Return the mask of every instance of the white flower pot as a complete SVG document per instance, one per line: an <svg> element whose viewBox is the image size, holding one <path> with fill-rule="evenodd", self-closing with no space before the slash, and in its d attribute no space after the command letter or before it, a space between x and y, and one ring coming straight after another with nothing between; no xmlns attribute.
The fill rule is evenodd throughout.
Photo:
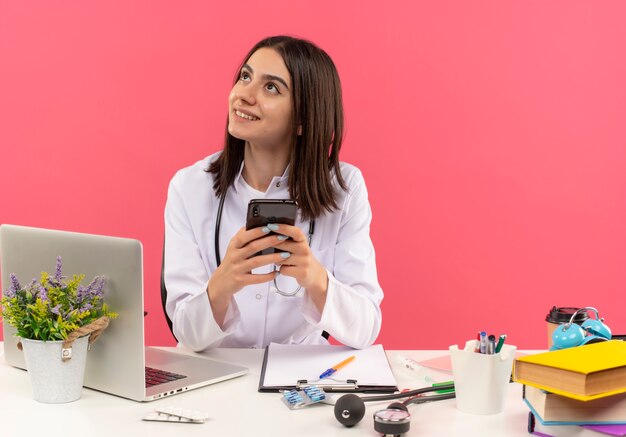
<svg viewBox="0 0 626 437"><path fill-rule="evenodd" d="M64 403L78 400L81 396L84 377L89 336L84 336L74 341L72 346L71 359L62 361L62 349L63 341L43 341L27 339L21 339L27 370L30 376L34 400L45 403Z"/></svg>

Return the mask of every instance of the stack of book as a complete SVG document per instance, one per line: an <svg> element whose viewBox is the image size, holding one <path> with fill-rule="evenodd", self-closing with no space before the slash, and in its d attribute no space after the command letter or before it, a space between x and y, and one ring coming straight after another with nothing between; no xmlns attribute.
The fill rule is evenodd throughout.
<svg viewBox="0 0 626 437"><path fill-rule="evenodd" d="M533 431L539 435L562 436L589 436L600 437L604 435L626 436L626 341L612 340L566 349L536 354L517 358L514 367L513 379L517 382L524 384L524 400L530 409L529 422L529 432Z"/></svg>

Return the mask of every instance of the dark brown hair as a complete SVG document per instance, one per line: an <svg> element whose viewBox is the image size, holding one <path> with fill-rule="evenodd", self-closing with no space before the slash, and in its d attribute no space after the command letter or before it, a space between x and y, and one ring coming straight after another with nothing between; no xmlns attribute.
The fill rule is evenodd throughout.
<svg viewBox="0 0 626 437"><path fill-rule="evenodd" d="M306 220L314 219L327 211L330 212L337 208L336 192L332 184L333 173L340 187L347 191L347 186L341 174L339 160L339 153L343 137L344 124L341 85L335 65L327 53L309 41L286 36L273 36L260 41L249 51L236 74L235 83L239 78L241 68L259 48L272 48L281 55L292 78L293 116L294 123L291 142L290 169L288 180L290 196L298 203L302 218ZM217 196L221 197L233 183L240 169L244 156L245 142L230 135L227 124L224 149L221 154L206 170L214 175L214 190ZM301 126L301 133L299 136L297 126Z"/></svg>

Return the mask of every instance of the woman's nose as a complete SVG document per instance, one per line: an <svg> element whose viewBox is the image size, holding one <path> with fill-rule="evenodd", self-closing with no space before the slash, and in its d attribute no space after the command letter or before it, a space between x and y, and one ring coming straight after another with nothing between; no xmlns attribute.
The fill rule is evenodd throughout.
<svg viewBox="0 0 626 437"><path fill-rule="evenodd" d="M236 99L240 100L250 105L254 105L256 102L256 90L253 84L248 85L235 90L235 95Z"/></svg>

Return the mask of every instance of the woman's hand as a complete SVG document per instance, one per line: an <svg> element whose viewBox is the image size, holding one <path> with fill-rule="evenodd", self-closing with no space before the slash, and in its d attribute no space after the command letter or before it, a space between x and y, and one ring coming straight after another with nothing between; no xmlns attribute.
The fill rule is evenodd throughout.
<svg viewBox="0 0 626 437"><path fill-rule="evenodd" d="M252 256L257 252L284 243L275 235L268 235L271 231L269 227L250 229L241 228L230 241L225 255L219 267L214 271L209 280L207 291L214 317L218 324L222 326L228 306L233 295L247 285L263 283L273 280L277 273L273 272L262 274L252 274L251 270L270 264L278 264L284 259L279 252L266 255Z"/></svg>
<svg viewBox="0 0 626 437"><path fill-rule="evenodd" d="M325 304L328 285L328 276L326 270L314 256L308 244L306 236L299 227L282 224L276 224L274 231L281 234L292 238L278 243L275 247L290 253L289 257L280 259L274 263L280 265L280 275L289 276L295 278L299 285L306 289L319 311L322 312Z"/></svg>

